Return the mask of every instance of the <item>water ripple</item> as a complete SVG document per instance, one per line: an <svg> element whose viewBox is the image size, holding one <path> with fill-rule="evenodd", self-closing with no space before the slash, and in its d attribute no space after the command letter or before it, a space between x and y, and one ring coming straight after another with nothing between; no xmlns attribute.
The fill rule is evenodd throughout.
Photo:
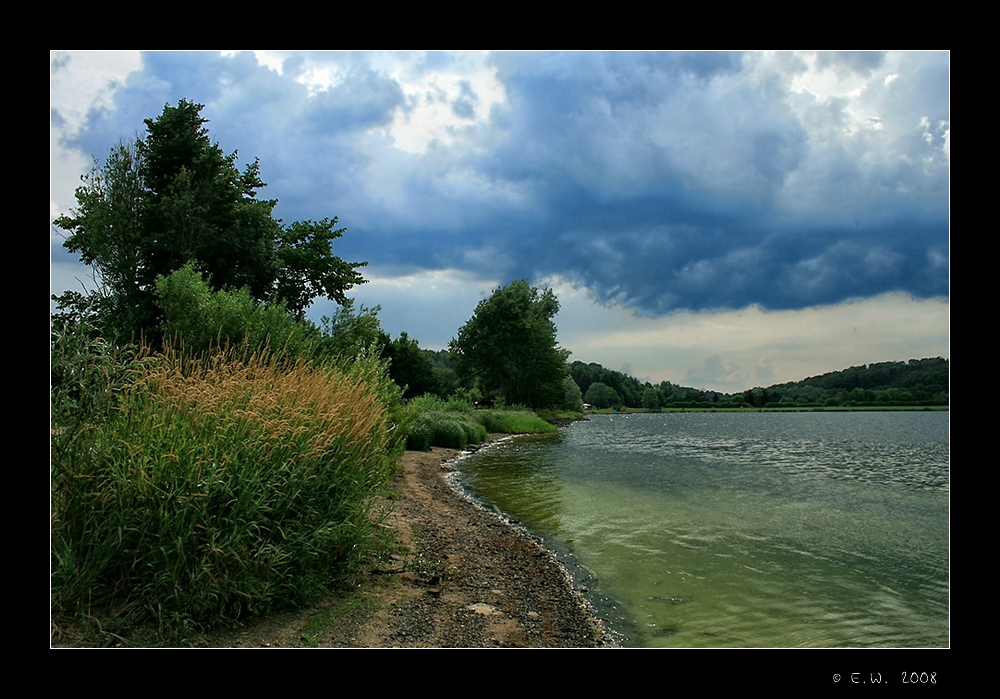
<svg viewBox="0 0 1000 699"><path fill-rule="evenodd" d="M469 459L462 468L480 495L550 540L569 541L572 552L595 577L591 588L628 614L628 632L634 645L685 647L922 647L948 645L949 593L948 487L950 457L946 414L719 414L632 415L626 420L595 417L551 435L521 439L506 448Z"/></svg>

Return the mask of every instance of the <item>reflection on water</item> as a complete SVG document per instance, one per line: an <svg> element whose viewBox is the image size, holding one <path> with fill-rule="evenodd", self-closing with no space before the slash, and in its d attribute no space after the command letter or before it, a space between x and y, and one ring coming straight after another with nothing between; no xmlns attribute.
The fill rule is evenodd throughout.
<svg viewBox="0 0 1000 699"><path fill-rule="evenodd" d="M948 414L943 412L889 413L711 413L596 416L551 435L519 438L466 460L461 466L465 487L547 540L552 548L565 550L596 577L594 595L614 600L623 612L622 629L632 645L700 647L915 647L948 645Z"/></svg>

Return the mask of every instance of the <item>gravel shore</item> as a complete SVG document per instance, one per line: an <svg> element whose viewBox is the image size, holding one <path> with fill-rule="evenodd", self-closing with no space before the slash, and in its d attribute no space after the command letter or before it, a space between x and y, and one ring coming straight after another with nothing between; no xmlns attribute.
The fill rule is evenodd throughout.
<svg viewBox="0 0 1000 699"><path fill-rule="evenodd" d="M358 578L350 594L335 595L314 608L266 619L255 625L207 644L217 647L490 648L590 648L614 646L611 637L553 555L522 530L507 523L463 496L447 479L459 451L436 448L429 452L406 452L394 484L396 492L387 524L394 532L397 553L392 560Z"/></svg>

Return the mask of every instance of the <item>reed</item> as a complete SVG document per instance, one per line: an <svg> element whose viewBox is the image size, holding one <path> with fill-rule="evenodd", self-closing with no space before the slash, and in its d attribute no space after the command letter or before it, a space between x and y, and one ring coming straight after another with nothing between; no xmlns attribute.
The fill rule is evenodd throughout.
<svg viewBox="0 0 1000 699"><path fill-rule="evenodd" d="M52 590L54 615L104 614L137 623L156 622L165 634L197 629L314 600L334 578L358 563L374 542L373 502L389 485L401 439L384 396L391 393L382 363L362 358L345 369L300 362L282 363L260 352L242 361L222 351L201 360L170 352L145 361L109 416L78 432L70 444L52 452Z"/></svg>

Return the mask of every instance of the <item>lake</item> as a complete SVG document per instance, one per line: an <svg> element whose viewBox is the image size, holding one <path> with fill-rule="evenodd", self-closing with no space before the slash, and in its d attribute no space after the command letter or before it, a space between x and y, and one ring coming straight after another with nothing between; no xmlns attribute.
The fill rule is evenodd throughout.
<svg viewBox="0 0 1000 699"><path fill-rule="evenodd" d="M459 461L461 484L473 496L524 526L554 551L589 593L599 615L607 619L625 646L651 647L900 648L949 646L949 412L893 412L683 413L596 415L549 435L522 436Z"/></svg>

